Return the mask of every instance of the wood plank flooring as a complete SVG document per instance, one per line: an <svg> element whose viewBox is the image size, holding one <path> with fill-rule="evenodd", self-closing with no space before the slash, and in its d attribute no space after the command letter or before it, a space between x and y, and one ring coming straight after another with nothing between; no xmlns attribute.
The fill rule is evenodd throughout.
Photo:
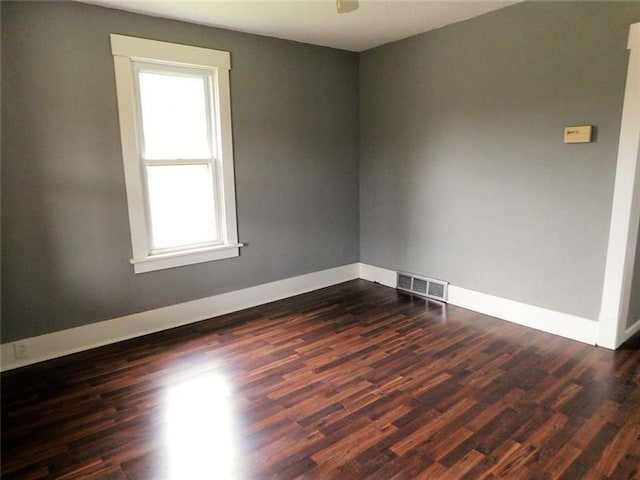
<svg viewBox="0 0 640 480"><path fill-rule="evenodd" d="M369 282L358 280L226 316L8 372L2 375L2 477L25 479L371 479L640 479L640 339L633 340L615 352L578 343L451 306L444 307Z"/></svg>

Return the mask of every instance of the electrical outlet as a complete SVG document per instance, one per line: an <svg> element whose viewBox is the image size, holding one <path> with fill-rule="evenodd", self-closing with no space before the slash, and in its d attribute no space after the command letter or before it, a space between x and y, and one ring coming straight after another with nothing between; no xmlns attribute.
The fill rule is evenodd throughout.
<svg viewBox="0 0 640 480"><path fill-rule="evenodd" d="M18 341L20 342L14 342L14 349L15 359L22 359L28 357L28 353L27 346L26 342L22 341Z"/></svg>

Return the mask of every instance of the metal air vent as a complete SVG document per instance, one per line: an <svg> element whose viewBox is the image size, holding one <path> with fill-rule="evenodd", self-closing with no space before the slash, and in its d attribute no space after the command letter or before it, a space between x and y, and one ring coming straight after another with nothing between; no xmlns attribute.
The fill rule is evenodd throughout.
<svg viewBox="0 0 640 480"><path fill-rule="evenodd" d="M413 282L413 286L412 290L417 293L423 295L427 295L428 287L428 281L424 280L425 279L415 278L414 276Z"/></svg>
<svg viewBox="0 0 640 480"><path fill-rule="evenodd" d="M444 281L428 278L401 272L397 272L397 289L405 291L422 296L446 302L447 298L447 289L448 283Z"/></svg>
<svg viewBox="0 0 640 480"><path fill-rule="evenodd" d="M411 290L413 278L411 276L398 273L397 282L397 288L404 290Z"/></svg>

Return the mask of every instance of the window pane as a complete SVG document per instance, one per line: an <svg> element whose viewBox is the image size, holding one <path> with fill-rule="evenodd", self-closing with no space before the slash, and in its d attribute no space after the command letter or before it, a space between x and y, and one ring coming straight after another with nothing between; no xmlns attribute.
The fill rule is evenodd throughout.
<svg viewBox="0 0 640 480"><path fill-rule="evenodd" d="M172 165L170 166L147 166L153 249L167 248L216 241L217 235L215 216L213 186L208 165Z"/></svg>
<svg viewBox="0 0 640 480"><path fill-rule="evenodd" d="M142 126L144 141L144 159L176 159L211 158L207 121L206 84L205 77L184 76L142 71L139 75L139 84L141 100Z"/></svg>

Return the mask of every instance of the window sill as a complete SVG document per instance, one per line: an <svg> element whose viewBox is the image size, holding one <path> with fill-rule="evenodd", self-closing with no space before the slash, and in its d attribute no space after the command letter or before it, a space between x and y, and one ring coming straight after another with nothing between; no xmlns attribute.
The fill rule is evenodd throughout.
<svg viewBox="0 0 640 480"><path fill-rule="evenodd" d="M130 259L130 263L134 265L134 273L136 274L188 265L229 258L236 257L240 254L239 249L243 246L242 242L237 244L231 244L167 253L150 255L146 257Z"/></svg>

